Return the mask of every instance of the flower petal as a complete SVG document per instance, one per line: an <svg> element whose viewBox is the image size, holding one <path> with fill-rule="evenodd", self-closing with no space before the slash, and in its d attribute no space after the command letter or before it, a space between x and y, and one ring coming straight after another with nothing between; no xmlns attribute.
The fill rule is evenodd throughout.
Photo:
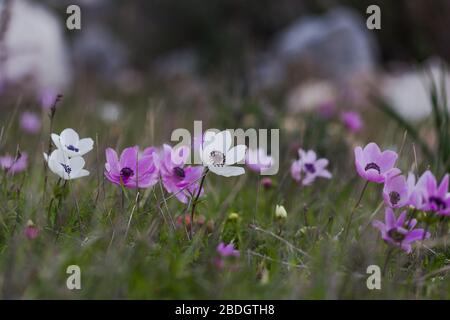
<svg viewBox="0 0 450 320"><path fill-rule="evenodd" d="M230 165L241 162L243 160L244 160L247 147L244 145L237 145L229 150L226 154L225 165Z"/></svg>
<svg viewBox="0 0 450 320"><path fill-rule="evenodd" d="M241 175L245 173L245 169L241 167L230 166L218 167L210 166L209 168L211 172L216 173L214 174L220 175L226 177L237 176Z"/></svg>

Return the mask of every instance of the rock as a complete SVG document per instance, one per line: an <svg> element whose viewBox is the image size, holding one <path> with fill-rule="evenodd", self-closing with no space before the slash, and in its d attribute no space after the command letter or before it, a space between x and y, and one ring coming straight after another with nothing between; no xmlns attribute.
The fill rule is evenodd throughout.
<svg viewBox="0 0 450 320"><path fill-rule="evenodd" d="M28 82L37 91L52 88L61 92L70 85L72 78L72 71L68 59L68 51L63 36L64 21L60 21L52 12L41 5L24 0L11 2L10 12L10 18L4 38L4 60L0 68L1 76L6 83L16 83ZM0 5L1 11L5 9L6 2L4 0ZM0 20L4 17L0 16Z"/></svg>

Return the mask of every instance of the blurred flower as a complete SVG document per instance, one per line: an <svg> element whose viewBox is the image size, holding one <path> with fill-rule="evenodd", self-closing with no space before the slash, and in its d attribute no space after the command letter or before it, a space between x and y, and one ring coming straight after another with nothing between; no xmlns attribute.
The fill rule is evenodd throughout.
<svg viewBox="0 0 450 320"><path fill-rule="evenodd" d="M142 156L139 156L139 146L135 146L124 149L119 159L116 151L110 148L106 148L106 157L107 161L105 165L105 175L108 180L114 184L118 185L122 185L128 188L148 188L158 183L159 173L154 161L155 153L153 148L149 148L144 151Z"/></svg>
<svg viewBox="0 0 450 320"><path fill-rule="evenodd" d="M283 220L287 218L287 212L283 205L276 205L275 216L278 219Z"/></svg>
<svg viewBox="0 0 450 320"><path fill-rule="evenodd" d="M39 234L39 230L35 225L32 220L28 220L27 225L24 232L26 237L31 240L36 239Z"/></svg>
<svg viewBox="0 0 450 320"><path fill-rule="evenodd" d="M41 127L41 119L34 113L27 111L26 111L21 114L20 119L20 127L26 132L30 134L36 134L40 131Z"/></svg>
<svg viewBox="0 0 450 320"><path fill-rule="evenodd" d="M121 118L123 107L120 105L114 102L104 102L100 107L99 113L102 120L107 123L112 123L116 122Z"/></svg>
<svg viewBox="0 0 450 320"><path fill-rule="evenodd" d="M326 168L329 162L328 160L323 158L317 160L317 156L314 151L310 150L306 152L302 149L298 149L299 159L293 162L291 166L291 175L293 179L300 183L301 181L304 186L312 184L318 177L330 179L332 176L330 172Z"/></svg>
<svg viewBox="0 0 450 320"><path fill-rule="evenodd" d="M234 248L234 244L232 243L231 243L227 245L222 242L217 246L217 249L216 249L219 255L224 258L227 257L238 257L240 256L240 252Z"/></svg>
<svg viewBox="0 0 450 320"><path fill-rule="evenodd" d="M354 111L352 111L342 112L340 118L343 123L348 130L353 133L356 133L360 131L363 127L363 122L360 116L360 114Z"/></svg>
<svg viewBox="0 0 450 320"><path fill-rule="evenodd" d="M266 177L262 179L261 180L261 185L266 189L270 189L273 185L273 180L271 178L267 177Z"/></svg>
<svg viewBox="0 0 450 320"><path fill-rule="evenodd" d="M318 114L322 117L326 119L327 119L331 118L334 114L336 110L336 104L333 102L325 102L318 106Z"/></svg>
<svg viewBox="0 0 450 320"><path fill-rule="evenodd" d="M377 144L373 143L370 143L363 148L357 146L354 151L355 155L355 163L358 174L365 180L377 183L384 183L387 172L393 169L400 174L400 170L394 168L394 166L398 156L396 152L388 150L383 152L381 152Z"/></svg>
<svg viewBox="0 0 450 320"><path fill-rule="evenodd" d="M314 82L309 82L297 87L288 95L287 102L288 108L290 112L295 113L306 111L310 111L320 107L327 104L334 104L337 98L337 90L331 83L323 81L316 81Z"/></svg>
<svg viewBox="0 0 450 320"><path fill-rule="evenodd" d="M227 177L242 175L246 172L242 167L232 166L234 164L241 162L245 157L246 149L246 145L238 145L232 148L232 137L229 131L225 130L216 134L214 131L208 131L205 133L200 155L203 165L215 174Z"/></svg>
<svg viewBox="0 0 450 320"><path fill-rule="evenodd" d="M446 173L439 186L434 175L430 171L426 171L419 179L417 183L417 187L420 194L422 200L422 204L420 209L426 211L430 212L434 212L439 215L446 216L450 216L450 194L448 191L449 179L449 175Z"/></svg>
<svg viewBox="0 0 450 320"><path fill-rule="evenodd" d="M19 154L15 157L12 156L7 154L7 155L0 157L0 167L7 172L12 174L21 172L25 170L27 168L28 164L28 157L27 153L24 152Z"/></svg>
<svg viewBox="0 0 450 320"><path fill-rule="evenodd" d="M261 148L257 148L259 149L249 149L246 155L245 162L246 160L246 165L252 170L258 173L264 173L265 170L269 169L272 165L274 161L274 160L271 156L267 155L266 151Z"/></svg>
<svg viewBox="0 0 450 320"><path fill-rule="evenodd" d="M392 209L390 208L386 208L385 213L385 223L377 220L372 223L375 228L379 229L383 240L389 244L399 247L408 253L412 251L411 243L430 237L430 233L426 232L422 229L414 229L417 223L416 219L406 221L407 212L403 211L397 220Z"/></svg>
<svg viewBox="0 0 450 320"><path fill-rule="evenodd" d="M200 181L204 170L202 166L193 167L185 165L188 160L190 152L189 147L181 147L175 150L166 143L160 153L156 155L155 159L165 188L169 193L173 193L177 198L179 200L184 203L188 203L190 197L197 194L198 192Z"/></svg>
<svg viewBox="0 0 450 320"><path fill-rule="evenodd" d="M39 94L39 98L41 106L43 109L48 110L54 105L56 100L58 96L58 92L57 91L53 89L47 88L48 89L43 89Z"/></svg>
<svg viewBox="0 0 450 320"><path fill-rule="evenodd" d="M44 155L44 159L48 162L48 166L52 172L60 177L65 180L71 180L90 175L88 170L83 169L86 161L81 157L76 157L70 158L66 153L59 149L55 149L49 157L45 152Z"/></svg>
<svg viewBox="0 0 450 320"><path fill-rule="evenodd" d="M66 128L68 129L63 130L60 135L52 134L51 137L56 147L63 152L69 157L73 157L82 156L92 150L94 142L91 138L85 138L80 140L77 132L70 128Z"/></svg>

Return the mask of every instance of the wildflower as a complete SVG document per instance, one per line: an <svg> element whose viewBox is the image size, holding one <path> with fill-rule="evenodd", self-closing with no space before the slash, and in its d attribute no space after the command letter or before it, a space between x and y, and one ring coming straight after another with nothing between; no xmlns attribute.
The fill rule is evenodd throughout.
<svg viewBox="0 0 450 320"><path fill-rule="evenodd" d="M217 133L208 130L205 134L203 143L200 151L200 155L203 165L215 174L227 177L241 175L245 173L245 171L242 167L232 166L232 165L240 162L245 158L246 146L244 145L238 145L232 148L232 137L229 131L224 131Z"/></svg>
<svg viewBox="0 0 450 320"><path fill-rule="evenodd" d="M49 157L45 152L44 157L47 162L49 167L51 171L60 177L65 180L71 180L90 175L88 170L83 169L86 161L81 157L77 157L69 158L67 154L59 149L55 149Z"/></svg>
<svg viewBox="0 0 450 320"><path fill-rule="evenodd" d="M356 147L354 151L355 155L355 163L358 174L365 180L377 183L384 183L387 172L393 169L398 156L396 152L388 150L383 152L381 152L377 144L373 143L370 143L362 149L361 147ZM395 171L400 172L399 170L395 168Z"/></svg>
<svg viewBox="0 0 450 320"><path fill-rule="evenodd" d="M240 252L234 248L234 244L232 243L231 243L227 245L222 242L217 246L217 249L216 249L218 253L222 258L229 257L238 257L240 256Z"/></svg>
<svg viewBox="0 0 450 320"><path fill-rule="evenodd" d="M249 149L246 155L245 161L248 168L258 173L263 173L273 165L274 159L266 153L264 149L260 148L256 149Z"/></svg>
<svg viewBox="0 0 450 320"><path fill-rule="evenodd" d="M410 172L407 178L395 170L391 170L386 176L386 179L383 190L383 197L386 204L387 205L392 208L399 208L405 206L410 205L417 208L419 206L418 195L416 191L415 184L415 176Z"/></svg>
<svg viewBox="0 0 450 320"><path fill-rule="evenodd" d="M449 175L446 173L439 186L434 175L430 171L426 171L419 179L417 183L417 187L422 203L420 208L421 210L434 212L439 215L446 216L450 215L450 194L448 191L449 179Z"/></svg>
<svg viewBox="0 0 450 320"><path fill-rule="evenodd" d="M155 153L153 148L145 149L141 157L139 154L139 146L135 146L124 149L119 159L116 151L110 148L106 149L106 157L107 161L105 165L105 175L108 180L114 184L118 185L122 185L128 188L147 188L155 185L158 181L159 172L154 162Z"/></svg>
<svg viewBox="0 0 450 320"><path fill-rule="evenodd" d="M24 232L26 237L31 240L36 239L39 234L39 230L35 225L32 220L28 220L27 225Z"/></svg>
<svg viewBox="0 0 450 320"><path fill-rule="evenodd" d="M176 150L172 149L169 145L164 145L160 154L156 157L159 171L165 188L169 193L173 193L181 202L186 203L188 202L189 198L198 193L200 181L203 173L203 167L185 166L189 156L189 148L185 147L181 147Z"/></svg>
<svg viewBox="0 0 450 320"><path fill-rule="evenodd" d="M340 116L340 118L343 123L348 130L353 133L356 133L362 130L363 126L363 122L359 113L352 111L348 111L346 112L342 112Z"/></svg>
<svg viewBox="0 0 450 320"><path fill-rule="evenodd" d="M78 133L70 128L66 128L68 129L63 130L60 135L52 134L51 137L56 147L62 151L67 154L68 157L73 157L82 156L92 150L94 142L91 138L85 138L80 140Z"/></svg>
<svg viewBox="0 0 450 320"><path fill-rule="evenodd" d="M23 171L27 168L28 164L28 157L27 153L20 153L15 157L7 154L7 155L0 157L0 166L1 168L9 173L13 174L18 173Z"/></svg>
<svg viewBox="0 0 450 320"><path fill-rule="evenodd" d="M396 246L409 253L412 251L411 243L430 237L430 232L425 233L424 229L414 229L417 223L417 219L412 219L406 222L406 211L403 211L397 220L392 209L390 208L386 208L385 215L385 223L377 220L371 224L380 231L383 240L389 244Z"/></svg>
<svg viewBox="0 0 450 320"><path fill-rule="evenodd" d="M261 184L265 189L269 189L273 187L273 180L270 178L268 177L264 177L266 178L261 179Z"/></svg>
<svg viewBox="0 0 450 320"><path fill-rule="evenodd" d="M283 205L276 205L275 216L278 219L283 220L287 218L287 212Z"/></svg>
<svg viewBox="0 0 450 320"><path fill-rule="evenodd" d="M40 131L41 127L41 120L35 113L27 111L21 114L20 119L20 125L21 129L30 134L36 134Z"/></svg>
<svg viewBox="0 0 450 320"><path fill-rule="evenodd" d="M314 182L316 178L320 177L330 179L332 176L330 172L326 168L329 162L328 160L323 158L317 160L317 156L314 151L310 150L306 152L302 149L298 149L299 159L291 165L291 174L294 180L298 182L302 182L304 186L310 185Z"/></svg>

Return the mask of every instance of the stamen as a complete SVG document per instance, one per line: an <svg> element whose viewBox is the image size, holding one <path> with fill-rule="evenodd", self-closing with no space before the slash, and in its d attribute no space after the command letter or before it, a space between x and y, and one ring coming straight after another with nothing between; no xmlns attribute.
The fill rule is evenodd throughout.
<svg viewBox="0 0 450 320"><path fill-rule="evenodd" d="M175 167L174 169L173 167L174 174L179 177L181 178L185 178L185 173L184 169L179 167Z"/></svg>
<svg viewBox="0 0 450 320"><path fill-rule="evenodd" d="M380 168L377 164L372 162L372 163L367 164L365 168L365 171L367 171L371 169L378 171L379 175L381 173L381 169Z"/></svg>
<svg viewBox="0 0 450 320"><path fill-rule="evenodd" d="M70 174L72 170L69 165L68 165L61 163L60 163L62 167L63 167L65 172L68 174Z"/></svg>
<svg viewBox="0 0 450 320"><path fill-rule="evenodd" d="M446 203L442 199L438 197L432 197L434 196L430 197L429 198L429 202L435 206L436 208L436 210L445 210L447 207Z"/></svg>
<svg viewBox="0 0 450 320"><path fill-rule="evenodd" d="M210 154L210 159L213 165L221 167L225 165L226 157L222 152L218 151L212 151Z"/></svg>
<svg viewBox="0 0 450 320"><path fill-rule="evenodd" d="M392 238L394 241L399 242L403 241L405 239L405 235L398 231L397 228L394 228L388 231L388 236Z"/></svg>
<svg viewBox="0 0 450 320"><path fill-rule="evenodd" d="M79 149L73 146L74 145L69 145L65 147L67 148L67 149L71 151L78 152L79 152Z"/></svg>
<svg viewBox="0 0 450 320"><path fill-rule="evenodd" d="M121 169L120 174L122 177L127 179L134 175L134 171L130 168L128 167L126 167Z"/></svg>
<svg viewBox="0 0 450 320"><path fill-rule="evenodd" d="M310 163L306 163L308 164L305 164L305 168L309 173L314 174L316 171L314 164Z"/></svg>
<svg viewBox="0 0 450 320"><path fill-rule="evenodd" d="M401 198L399 193L395 191L391 191L389 194L389 198L392 205L397 205Z"/></svg>

